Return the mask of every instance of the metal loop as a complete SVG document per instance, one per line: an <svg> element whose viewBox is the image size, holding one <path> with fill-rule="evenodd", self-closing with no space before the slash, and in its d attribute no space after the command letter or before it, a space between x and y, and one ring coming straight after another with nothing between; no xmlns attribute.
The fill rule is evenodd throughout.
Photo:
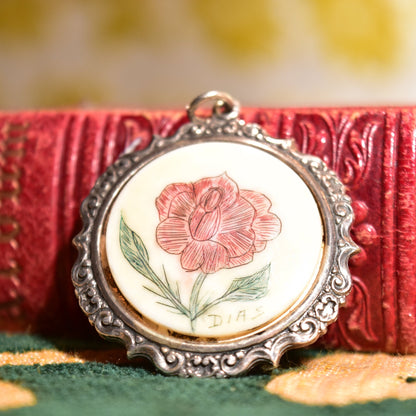
<svg viewBox="0 0 416 416"><path fill-rule="evenodd" d="M227 93L216 91L210 91L196 97L187 107L187 111L188 117L191 122L203 122L212 117L227 120L233 119L238 117L240 108L239 102L235 100ZM197 109L204 104L210 102L214 102L212 109L212 115L209 117L201 117L196 115Z"/></svg>

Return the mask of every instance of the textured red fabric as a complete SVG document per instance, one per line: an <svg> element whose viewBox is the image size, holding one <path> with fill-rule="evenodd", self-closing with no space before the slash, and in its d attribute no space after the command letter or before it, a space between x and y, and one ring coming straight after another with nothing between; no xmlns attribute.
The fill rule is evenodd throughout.
<svg viewBox="0 0 416 416"><path fill-rule="evenodd" d="M70 270L76 255L71 243L72 238L80 229L79 207L98 177L136 137L142 137L140 148L146 147L154 134L165 136L173 134L187 119L185 112L153 111L70 111L60 112L0 113L0 330L41 332L50 334L87 335L93 332L77 305L70 277ZM352 233L361 250L350 262L354 285L346 307L341 310L338 322L332 326L321 342L328 347L341 347L357 350L380 350L392 352L416 352L416 246L416 141L415 108L343 108L339 109L245 109L242 114L246 121L260 123L272 137L295 138L301 151L319 156L340 175L353 201L356 217Z"/></svg>

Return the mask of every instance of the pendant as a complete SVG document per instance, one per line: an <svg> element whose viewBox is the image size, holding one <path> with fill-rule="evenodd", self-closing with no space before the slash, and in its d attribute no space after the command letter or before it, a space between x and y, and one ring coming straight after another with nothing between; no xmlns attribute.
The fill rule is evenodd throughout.
<svg viewBox="0 0 416 416"><path fill-rule="evenodd" d="M348 259L357 249L348 234L353 217L350 199L338 177L318 158L298 153L293 141L272 138L256 124L248 124L239 118L239 104L227 94L213 91L197 97L188 108L189 122L169 138L155 137L147 149L122 155L98 180L81 207L84 228L73 240L80 254L71 274L80 306L100 335L124 343L129 357L146 356L162 373L190 377L227 377L241 375L260 362L277 366L284 351L313 343L337 317L338 311L351 287ZM212 114L204 116L200 108L212 103Z"/></svg>

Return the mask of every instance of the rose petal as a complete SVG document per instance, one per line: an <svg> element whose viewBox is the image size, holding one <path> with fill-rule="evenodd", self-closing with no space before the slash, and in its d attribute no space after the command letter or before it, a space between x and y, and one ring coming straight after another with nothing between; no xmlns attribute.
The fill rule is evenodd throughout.
<svg viewBox="0 0 416 416"><path fill-rule="evenodd" d="M233 206L226 210L222 210L222 220L218 232L219 233L223 234L235 231L241 231L250 229L252 224L255 217L255 211L252 205L242 198L239 198Z"/></svg>
<svg viewBox="0 0 416 416"><path fill-rule="evenodd" d="M210 189L215 188L219 189L222 194L222 199L219 205L219 209L225 209L233 205L237 198L239 193L239 189L236 183L225 174L219 176L210 178L205 178L200 180L194 184L194 190L197 204L200 204L202 198Z"/></svg>
<svg viewBox="0 0 416 416"><path fill-rule="evenodd" d="M228 263L227 268L231 268L239 266L250 263L253 259L253 251L251 250L241 256L236 257L232 257L230 258Z"/></svg>
<svg viewBox="0 0 416 416"><path fill-rule="evenodd" d="M156 200L156 205L159 215L161 221L163 221L168 217L170 206L172 202L173 198L174 198L179 194L184 192L193 195L193 188L191 184L179 183L175 184L171 184L165 187L161 194Z"/></svg>
<svg viewBox="0 0 416 416"><path fill-rule="evenodd" d="M252 227L256 235L255 247L257 252L262 251L265 247L261 247L262 243L276 238L280 234L281 228L281 220L274 214L269 212L271 205L271 201L264 195L258 192L247 190L241 190L241 196L253 205L253 206L256 211L256 217L253 223Z"/></svg>
<svg viewBox="0 0 416 416"><path fill-rule="evenodd" d="M201 267L201 271L205 273L213 273L223 268L228 264L229 258L227 251L224 247L217 243L208 241L201 242L194 240L185 248L181 257L181 264L184 269L190 271L194 271Z"/></svg>
<svg viewBox="0 0 416 416"><path fill-rule="evenodd" d="M280 233L281 229L281 222L279 218L275 215L271 213L257 217L254 221L252 227L256 235L256 240L264 241L268 241L273 239L277 237Z"/></svg>
<svg viewBox="0 0 416 416"><path fill-rule="evenodd" d="M246 253L252 248L255 237L255 233L250 229L243 230L228 232L230 233L217 234L214 239L216 241L222 245L227 248L228 253L230 257L234 257L241 256Z"/></svg>
<svg viewBox="0 0 416 416"><path fill-rule="evenodd" d="M254 252L259 252L263 251L266 247L267 243L268 242L264 241L255 240L253 247L254 248Z"/></svg>
<svg viewBox="0 0 416 416"><path fill-rule="evenodd" d="M201 267L204 261L203 250L203 243L198 241L192 240L186 247L183 252L181 258L181 265L184 269L188 271L192 271L196 270Z"/></svg>
<svg viewBox="0 0 416 416"><path fill-rule="evenodd" d="M195 209L189 222L189 227L191 235L193 238L199 241L204 241L211 240L214 235L216 234L220 224L221 218L221 213L217 210L210 212L205 212L200 206Z"/></svg>
<svg viewBox="0 0 416 416"><path fill-rule="evenodd" d="M156 238L158 243L163 249L169 253L174 254L180 254L191 240L188 223L184 220L179 218L168 218L159 224L156 230Z"/></svg>
<svg viewBox="0 0 416 416"><path fill-rule="evenodd" d="M259 216L264 215L268 213L272 205L270 200L264 195L258 192L249 190L240 190L240 195L250 203L251 203L256 211L258 217Z"/></svg>
<svg viewBox="0 0 416 416"><path fill-rule="evenodd" d="M201 267L201 270L205 273L213 273L227 266L229 262L229 256L227 252L226 248L221 245L214 242L204 242L204 262Z"/></svg>
<svg viewBox="0 0 416 416"><path fill-rule="evenodd" d="M168 213L169 217L177 217L188 221L190 216L194 210L196 206L194 200L193 194L186 192L182 192L175 196L172 201L170 205L169 211Z"/></svg>

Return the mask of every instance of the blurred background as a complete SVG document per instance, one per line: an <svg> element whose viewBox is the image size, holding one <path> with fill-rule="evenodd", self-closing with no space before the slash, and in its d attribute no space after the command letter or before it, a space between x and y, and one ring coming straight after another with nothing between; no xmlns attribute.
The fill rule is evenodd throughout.
<svg viewBox="0 0 416 416"><path fill-rule="evenodd" d="M217 89L229 92L247 106L375 105L416 104L416 0L119 0L0 0L0 110L11 110L68 107L120 108L143 107L153 108L182 107L198 94L206 90Z"/></svg>

